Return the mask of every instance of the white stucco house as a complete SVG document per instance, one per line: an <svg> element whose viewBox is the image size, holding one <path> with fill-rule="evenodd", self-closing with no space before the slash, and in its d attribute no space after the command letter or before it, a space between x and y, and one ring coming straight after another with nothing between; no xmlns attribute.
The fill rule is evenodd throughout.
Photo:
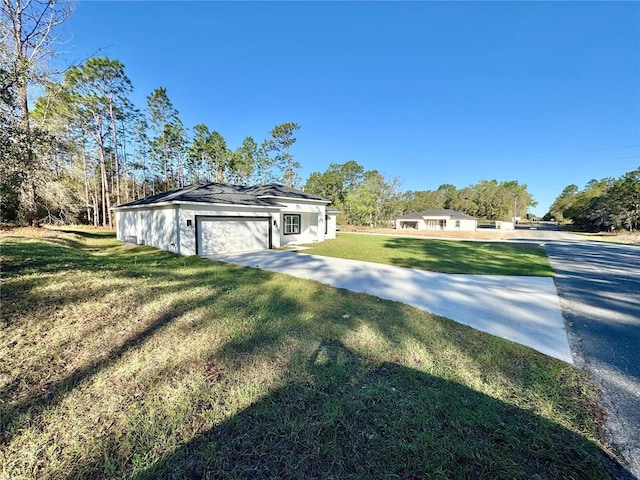
<svg viewBox="0 0 640 480"><path fill-rule="evenodd" d="M396 229L436 230L443 231L477 231L477 219L469 215L450 209L439 209L437 210L427 210L408 214L401 216L396 219Z"/></svg>
<svg viewBox="0 0 640 480"><path fill-rule="evenodd" d="M252 186L243 186L214 183L204 183L154 195L114 207L117 238L127 244L148 245L183 255L207 256L228 253L262 250L297 244L313 243L336 238L336 210L329 207L330 201L321 197L275 184Z"/></svg>

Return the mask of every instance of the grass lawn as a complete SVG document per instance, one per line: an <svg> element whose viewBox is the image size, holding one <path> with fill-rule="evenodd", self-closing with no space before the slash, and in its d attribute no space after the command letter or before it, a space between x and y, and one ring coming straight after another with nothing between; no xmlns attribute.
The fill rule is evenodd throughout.
<svg viewBox="0 0 640 480"><path fill-rule="evenodd" d="M393 236L340 233L335 240L309 245L310 249L304 253L359 260L444 273L540 276L554 276L544 249L538 245L527 243L485 242L429 239Z"/></svg>
<svg viewBox="0 0 640 480"><path fill-rule="evenodd" d="M592 241L632 245L640 245L640 232L629 232L607 233L595 233L575 232L571 232L586 239Z"/></svg>
<svg viewBox="0 0 640 480"><path fill-rule="evenodd" d="M109 232L97 230L40 230L2 238L0 345L0 478L43 479L92 478L329 478L594 479L615 478L622 470L606 452L601 436L602 414L594 385L574 367L520 346L404 305L266 271L229 265L194 257L181 257L147 247L121 247Z"/></svg>

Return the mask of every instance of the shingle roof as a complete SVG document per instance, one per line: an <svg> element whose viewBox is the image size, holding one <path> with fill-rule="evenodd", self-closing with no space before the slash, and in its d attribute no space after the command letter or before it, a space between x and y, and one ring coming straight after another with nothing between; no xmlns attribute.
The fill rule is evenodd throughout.
<svg viewBox="0 0 640 480"><path fill-rule="evenodd" d="M263 185L250 187L209 182L211 183L194 184L183 188L157 194L119 205L113 208L119 208L151 205L161 203L171 203L186 202L240 205L281 207L274 198L295 198L313 200L329 201L319 196L307 194L303 192L276 184Z"/></svg>
<svg viewBox="0 0 640 480"><path fill-rule="evenodd" d="M247 187L243 187L247 193L251 193L259 197L271 197L294 198L323 201L329 202L329 200L317 195L310 194L278 184L268 184L266 185L260 185Z"/></svg>
<svg viewBox="0 0 640 480"><path fill-rule="evenodd" d="M448 216L452 218L459 219L467 219L474 220L475 217L450 209L436 209L432 210L425 210L420 212L416 212L397 217L398 219L407 220L417 220L421 219L425 217L434 216L442 217L443 216Z"/></svg>

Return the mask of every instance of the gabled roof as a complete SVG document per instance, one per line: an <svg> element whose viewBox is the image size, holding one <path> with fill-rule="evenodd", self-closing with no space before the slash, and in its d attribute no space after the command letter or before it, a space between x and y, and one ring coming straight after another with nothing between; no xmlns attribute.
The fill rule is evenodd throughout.
<svg viewBox="0 0 640 480"><path fill-rule="evenodd" d="M318 196L307 194L303 192L276 184L263 185L250 187L210 182L211 183L194 184L183 188L157 194L116 206L115 209L140 206L147 206L156 204L177 203L200 203L276 207L283 207L275 199L280 198L295 198L303 200L312 200L330 203L330 201Z"/></svg>
<svg viewBox="0 0 640 480"><path fill-rule="evenodd" d="M436 209L432 210L426 210L419 212L412 213L397 217L397 219L404 220L418 220L422 219L426 217L449 217L455 219L464 219L475 220L475 217L450 209Z"/></svg>

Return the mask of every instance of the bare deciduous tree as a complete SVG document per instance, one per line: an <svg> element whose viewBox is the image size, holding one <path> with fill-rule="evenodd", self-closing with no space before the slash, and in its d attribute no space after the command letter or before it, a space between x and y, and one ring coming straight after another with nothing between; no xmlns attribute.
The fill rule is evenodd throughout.
<svg viewBox="0 0 640 480"><path fill-rule="evenodd" d="M20 190L20 205L19 210L24 221L31 224L35 222L37 212L36 201L37 174L40 168L37 156L34 150L29 117L29 86L37 84L42 84L47 77L49 72L46 60L55 55L54 45L58 42L55 31L72 14L73 4L69 2L58 2L54 0L2 0L0 7L0 70L2 70L0 92L15 91L17 108L7 109L17 114L15 119L24 133L26 148L20 149L22 154L17 163L21 169L22 184Z"/></svg>

